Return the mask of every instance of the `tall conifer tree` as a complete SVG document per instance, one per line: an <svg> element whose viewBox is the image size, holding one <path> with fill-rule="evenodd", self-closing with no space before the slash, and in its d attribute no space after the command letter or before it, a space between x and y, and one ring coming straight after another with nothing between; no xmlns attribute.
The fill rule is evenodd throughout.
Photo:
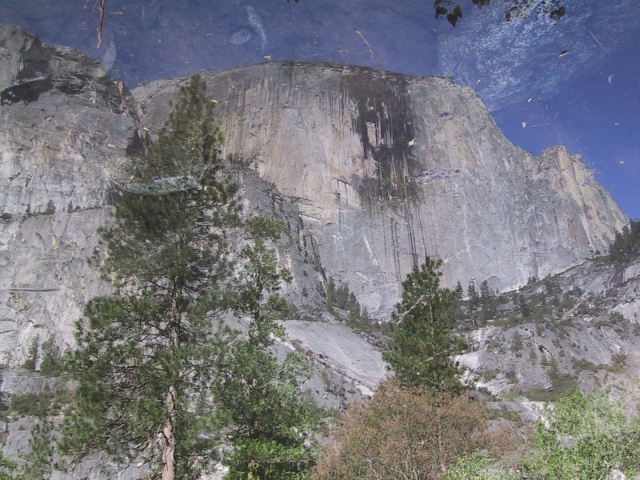
<svg viewBox="0 0 640 480"><path fill-rule="evenodd" d="M115 208L115 221L101 231L104 249L97 255L105 276L113 282L114 294L91 299L76 329L77 350L71 354L66 368L77 384L77 403L75 413L65 422L62 452L79 461L92 452L101 451L122 462L140 461L150 477L166 480L195 478L216 458L213 453L215 442L209 434L213 408L210 387L230 334L219 320L231 305L229 296L232 268L226 231L237 224L236 187L220 180L218 152L221 136L213 121L212 103L206 96L204 83L195 76L188 87L182 87L180 99L155 142L149 142L135 161L130 183L122 188L122 199Z"/></svg>
<svg viewBox="0 0 640 480"><path fill-rule="evenodd" d="M451 308L456 294L448 289L439 287L442 273L438 270L442 264L442 260L433 260L428 257L420 268L416 266L403 283L403 293L401 302L396 305L395 323L392 341L383 357L390 365L399 381L407 386L426 387L440 391L458 391L461 387L458 377L460 369L451 362L450 357L463 351L466 344L452 333Z"/></svg>
<svg viewBox="0 0 640 480"><path fill-rule="evenodd" d="M291 306L278 294L282 284L291 280L289 271L279 266L272 244L279 239L283 231L283 223L263 217L253 217L245 223L246 243L239 254L245 263L240 276L242 281L238 312L249 320L247 335L232 346L229 358L220 371L221 381L215 384L215 396L219 404L218 413L229 427L228 434L233 450L225 461L230 470L224 479L234 480L257 479L266 480L305 479L314 461L314 452L305 445L313 422L315 406L300 395L300 381L311 372L299 354L288 354L283 362L278 361L272 349L276 339L284 337L284 329L274 321L279 317L286 314Z"/></svg>

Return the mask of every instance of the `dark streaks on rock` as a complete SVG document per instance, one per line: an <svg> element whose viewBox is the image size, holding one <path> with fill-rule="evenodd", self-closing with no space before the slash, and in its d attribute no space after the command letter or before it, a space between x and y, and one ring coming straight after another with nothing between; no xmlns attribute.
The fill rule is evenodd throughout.
<svg viewBox="0 0 640 480"><path fill-rule="evenodd" d="M48 78L43 78L29 81L7 88L0 93L1 103L3 105L10 105L19 102L31 103L37 101L42 93L49 91L53 88L53 81Z"/></svg>
<svg viewBox="0 0 640 480"><path fill-rule="evenodd" d="M364 158L371 157L376 161L376 178L369 177L362 179L354 178L354 183L363 201L371 205L379 200L386 201L392 199L403 201L414 197L415 191L409 179L418 171L418 164L412 153L410 144L414 137L410 104L407 96L408 84L405 76L388 72L374 72L368 69L354 68L352 73L343 77L346 94L357 102L358 115L354 120L353 128L360 136Z"/></svg>

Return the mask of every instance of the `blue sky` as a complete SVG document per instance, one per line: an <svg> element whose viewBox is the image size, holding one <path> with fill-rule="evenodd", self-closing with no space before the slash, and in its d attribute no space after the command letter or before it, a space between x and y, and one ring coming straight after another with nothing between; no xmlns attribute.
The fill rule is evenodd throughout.
<svg viewBox="0 0 640 480"><path fill-rule="evenodd" d="M477 91L506 135L516 145L535 154L552 145L564 144L571 153L578 153L630 218L640 218L640 39L640 2L633 0L561 0L568 13L556 24L544 17L505 22L503 1L493 0L492 5L479 11L469 0L460 0L464 16L454 29L444 20L434 20L433 0L301 0L297 3L277 0L107 0L102 46L95 45L98 13L92 0L0 0L0 22L20 24L46 41L79 48L95 58L109 59L107 52L117 53L110 74L121 77L131 86L146 81L261 62L266 54L275 60L286 59L351 63L418 75L447 75Z"/></svg>

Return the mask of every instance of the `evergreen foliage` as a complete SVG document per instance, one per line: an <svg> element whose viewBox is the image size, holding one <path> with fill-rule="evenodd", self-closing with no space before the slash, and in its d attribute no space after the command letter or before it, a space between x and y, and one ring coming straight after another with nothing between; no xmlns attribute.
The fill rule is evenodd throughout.
<svg viewBox="0 0 640 480"><path fill-rule="evenodd" d="M640 221L635 221L631 220L629 225L624 227L621 232L616 232L614 241L612 243L609 250L609 259L614 262L621 264L635 257L640 250Z"/></svg>
<svg viewBox="0 0 640 480"><path fill-rule="evenodd" d="M334 305L336 304L336 300L337 296L335 283L332 276L330 277L327 283L326 289L324 293L325 297L325 306L328 312L333 313L334 309Z"/></svg>
<svg viewBox="0 0 640 480"><path fill-rule="evenodd" d="M29 451L22 459L24 463L17 470L16 480L42 480L50 478L54 467L54 447L53 426L47 419L40 419L31 432L31 436L29 440Z"/></svg>
<svg viewBox="0 0 640 480"><path fill-rule="evenodd" d="M480 304L480 296L476 288L474 280L470 280L468 286L468 295L470 304L473 309L477 309Z"/></svg>
<svg viewBox="0 0 640 480"><path fill-rule="evenodd" d="M46 205L45 207L45 211L42 213L45 215L50 215L54 214L56 210L55 207L55 206L52 200L49 200Z"/></svg>
<svg viewBox="0 0 640 480"><path fill-rule="evenodd" d="M23 363L23 368L31 372L35 372L37 367L40 350L39 339L36 337L31 340L29 346L28 353L27 357Z"/></svg>
<svg viewBox="0 0 640 480"><path fill-rule="evenodd" d="M9 397L8 412L11 416L20 417L25 417L29 416L43 418L59 415L69 404L71 400L71 394L64 385L60 385L53 388L46 387L39 393L28 392L21 395L13 395Z"/></svg>
<svg viewBox="0 0 640 480"><path fill-rule="evenodd" d="M215 438L210 435L214 407L208 388L231 335L219 321L234 299L229 294L232 265L226 231L238 223L238 210L234 198L237 188L219 180L218 146L221 136L213 121L212 103L206 96L204 83L195 76L189 86L182 88L180 100L155 143L148 142L136 161L131 185L125 186L120 203L115 207L115 223L101 230L105 249L96 255L106 276L116 288L113 295L94 298L86 306L83 318L77 322L75 335L78 349L70 355L67 364L68 373L77 383L77 403L75 411L65 422L61 450L76 462L93 452L102 451L121 462L141 462L152 478L196 478L201 470L215 460Z"/></svg>
<svg viewBox="0 0 640 480"><path fill-rule="evenodd" d="M59 348L55 343L54 337L50 337L41 344L39 338L35 336L30 343L27 357L23 363L23 368L32 372L38 371L42 374L50 377L59 375L63 369L63 359Z"/></svg>
<svg viewBox="0 0 640 480"><path fill-rule="evenodd" d="M292 354L281 365L273 354L249 340L235 342L230 355L232 360L222 372L226 378L215 391L220 407L218 414L222 421L230 425L229 435L233 451L223 461L230 469L225 478L230 480L259 479L270 480L306 478L306 473L315 461L313 451L305 446L309 431L313 425L314 406L299 395L299 379L309 373L300 357Z"/></svg>
<svg viewBox="0 0 640 480"><path fill-rule="evenodd" d="M335 308L348 311L347 324L355 328L369 324L370 321L367 310L361 307L354 293L350 291L348 283L344 283L337 287L332 277L330 277L327 283L327 287L324 293L325 299L325 306L330 313L335 313Z"/></svg>
<svg viewBox="0 0 640 480"><path fill-rule="evenodd" d="M493 293L489 287L486 279L481 283L480 292L480 303L482 318L484 322L491 318L495 315L495 297Z"/></svg>
<svg viewBox="0 0 640 480"><path fill-rule="evenodd" d="M40 374L51 377L60 375L63 371L64 367L64 363L60 349L56 344L53 337L49 337L41 346L41 351Z"/></svg>
<svg viewBox="0 0 640 480"><path fill-rule="evenodd" d="M305 446L315 409L299 395L299 383L309 371L299 357L290 354L282 364L271 351L275 338L284 336L284 330L274 321L291 307L278 293L282 284L291 280L290 272L280 267L271 245L281 237L283 224L262 216L241 221L235 198L237 187L221 179L217 148L221 138L213 122L212 105L198 76L181 91L181 98L155 143L148 142L135 163L130 183L124 186L120 203L116 206L114 224L100 231L105 246L96 258L115 287L115 294L91 299L76 327L77 350L70 355L65 367L78 385L76 410L64 423L61 450L76 462L96 451L103 451L120 463L138 462L149 478L183 479L199 478L219 460L222 428L232 450L224 461L230 468L227 478L301 479L313 463L313 452ZM234 312L249 319L246 337L224 325L224 317ZM226 236L231 235L237 248L233 249Z"/></svg>
<svg viewBox="0 0 640 480"><path fill-rule="evenodd" d="M451 356L463 351L466 346L463 340L455 336L452 331L452 303L455 297L455 292L439 286L442 273L438 271L442 263L442 260L433 260L427 257L422 267L415 267L403 283L402 301L396 306L395 323L392 341L383 357L389 364L402 384L419 387L424 386L440 391L458 391L462 388L458 376L461 370L450 361Z"/></svg>
<svg viewBox="0 0 640 480"><path fill-rule="evenodd" d="M238 312L249 317L248 335L246 339L235 342L220 372L220 381L215 384L215 397L219 403L218 415L230 429L229 435L233 449L226 461L230 472L224 477L230 480L251 479L273 480L306 478L306 473L314 461L313 451L304 446L313 423L314 406L300 396L300 380L310 373L309 368L297 354L289 354L281 364L270 349L276 339L284 336L284 329L275 322L277 316L288 313L289 305L278 293L282 283L290 281L290 272L278 266L276 255L267 243L278 241L284 226L279 222L262 217L254 217L247 221L248 242L241 251L241 257L245 263L242 275L241 297L237 307Z"/></svg>
<svg viewBox="0 0 640 480"><path fill-rule="evenodd" d="M518 307L522 318L528 318L530 314L531 310L528 303L527 299L523 293L519 293L517 297Z"/></svg>

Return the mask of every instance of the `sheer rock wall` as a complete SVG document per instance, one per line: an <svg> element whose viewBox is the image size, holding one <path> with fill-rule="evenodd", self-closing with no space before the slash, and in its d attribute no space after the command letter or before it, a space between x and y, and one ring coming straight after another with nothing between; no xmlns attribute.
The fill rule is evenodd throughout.
<svg viewBox="0 0 640 480"><path fill-rule="evenodd" d="M120 84L104 78L104 67L78 52L62 47L48 46L18 27L0 25L0 246L0 365L20 363L25 358L31 341L37 337L44 339L53 334L60 346L71 344L74 322L80 317L83 305L89 298L108 291L108 287L86 262L98 241L96 230L109 217L111 182L125 158L125 151L133 136L136 120L129 112L134 110L131 97Z"/></svg>
<svg viewBox="0 0 640 480"><path fill-rule="evenodd" d="M445 284L488 279L492 288L507 289L578 263L597 250L602 251L627 219L578 159L557 146L537 158L517 149L505 139L473 92L442 78L413 77L362 68L322 64L267 64L204 75L212 101L216 101L226 141L222 150L251 171L238 177L247 195L248 209L272 212L287 221L290 241L280 257L295 275L288 295L313 294L316 284L330 278L348 283L362 305L384 319L399 298L402 278L428 254L444 259ZM60 346L71 345L73 325L87 299L110 288L86 262L97 242L96 229L109 218L114 187L123 177L123 166L135 145L136 135L155 134L167 116L178 87L188 79L160 81L135 90L132 96L122 84L103 77L104 67L67 48L44 45L18 27L0 26L0 207L0 364L20 364L33 338L55 335Z"/></svg>
<svg viewBox="0 0 640 480"><path fill-rule="evenodd" d="M509 290L525 283L531 277L543 277L563 270L608 247L614 232L628 220L581 162L562 147L553 147L537 158L508 143L472 90L438 77L414 77L358 67L321 64L268 64L204 75L212 99L217 102L226 140L223 153L235 156L277 188L287 200L297 204L306 225L319 245L319 255L326 275L347 283L370 312L387 313L399 298L401 281L427 254L444 260L445 285L487 280L493 289ZM160 125L183 78L156 82L134 91L145 123L152 128Z"/></svg>

